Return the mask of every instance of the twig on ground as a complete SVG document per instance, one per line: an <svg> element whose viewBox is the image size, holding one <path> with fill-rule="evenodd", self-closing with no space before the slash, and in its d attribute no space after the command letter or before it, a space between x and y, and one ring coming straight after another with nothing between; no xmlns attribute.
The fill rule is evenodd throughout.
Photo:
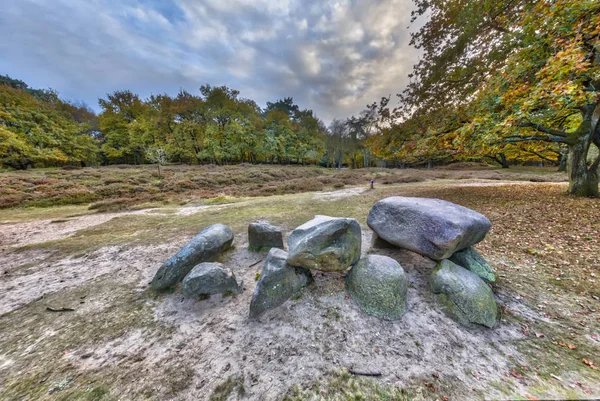
<svg viewBox="0 0 600 401"><path fill-rule="evenodd" d="M253 267L257 265L264 260L262 259L261 259L256 262L250 265L249 267Z"/></svg>
<svg viewBox="0 0 600 401"><path fill-rule="evenodd" d="M361 376L377 377L382 376L382 373L378 372L362 372L349 369L348 372L354 375Z"/></svg>
<svg viewBox="0 0 600 401"><path fill-rule="evenodd" d="M75 311L75 309L69 308L57 308L47 307L46 310L50 312L70 312Z"/></svg>

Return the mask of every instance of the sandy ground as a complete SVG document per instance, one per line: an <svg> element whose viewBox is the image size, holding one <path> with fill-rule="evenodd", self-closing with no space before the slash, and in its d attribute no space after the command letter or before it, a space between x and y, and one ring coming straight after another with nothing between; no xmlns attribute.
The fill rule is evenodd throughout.
<svg viewBox="0 0 600 401"><path fill-rule="evenodd" d="M116 368L139 373L136 382L121 390L122 399L138 399L141 387L162 399L191 400L207 400L215 387L231 376L242 377L248 400L278 400L293 385L307 386L337 368L382 373L381 382L407 386L431 380L433 371L455 399L496 399L504 396L489 384L503 381L510 366L522 358L513 343L522 337L521 328L502 321L494 330L460 326L441 311L427 288L427 280L435 263L410 251L371 248L371 231L363 226L363 254L369 252L387 255L399 261L409 277L408 313L400 320L392 323L363 314L345 293L342 273L315 273L315 286L307 289L301 297L265 314L258 321L248 319L248 308L255 285L255 276L260 270L265 254L248 253L246 233L238 233L235 238L236 248L225 255L224 263L244 281L244 294L231 297L214 296L206 300L183 299L181 290L159 296L151 303L157 327L169 327L168 334L153 327L133 329L110 341L64 352L63 360L82 374ZM82 215L61 223L44 220L0 225L0 315L13 311L60 290L82 286L100 278L123 285L130 284L133 292L145 291L158 266L187 241L183 237L154 247L105 247L86 255L38 264L48 255L40 251L11 252L15 247L68 237L81 229L104 223L124 213ZM117 294L96 294L77 306L75 313L89 316L103 311L116 301ZM166 381L158 366L186 367L186 385L174 395L169 395ZM40 331L36 341L22 342L22 355L32 354L41 342L57 334L51 330ZM360 195L365 189L353 188L313 195L319 199L335 199ZM212 206L182 207L176 212L185 215L208 212ZM0 354L0 378L9 371L15 360ZM532 320L541 318L537 312L518 304L524 318ZM499 291L500 305L515 304L512 295ZM495 185L499 183L472 182L465 185Z"/></svg>

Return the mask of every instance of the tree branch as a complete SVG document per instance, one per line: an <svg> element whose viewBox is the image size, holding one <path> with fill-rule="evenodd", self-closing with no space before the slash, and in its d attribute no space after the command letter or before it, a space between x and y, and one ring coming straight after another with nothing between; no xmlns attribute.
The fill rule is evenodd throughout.
<svg viewBox="0 0 600 401"><path fill-rule="evenodd" d="M565 137L559 136L520 136L516 135L514 136L509 136L504 138L504 143L514 143L530 141L540 141L554 143L568 143Z"/></svg>
<svg viewBox="0 0 600 401"><path fill-rule="evenodd" d="M540 153L533 150L524 148L526 147L520 146L520 149L525 152L528 153L530 153L543 160L545 160L554 164L558 164L558 161L545 156ZM559 152L551 151L557 153Z"/></svg>
<svg viewBox="0 0 600 401"><path fill-rule="evenodd" d="M540 132L542 132L548 134L552 136L567 137L568 134L565 132L560 130L556 130L544 127L538 124L533 123L529 122L521 122L516 125L519 127L532 128Z"/></svg>

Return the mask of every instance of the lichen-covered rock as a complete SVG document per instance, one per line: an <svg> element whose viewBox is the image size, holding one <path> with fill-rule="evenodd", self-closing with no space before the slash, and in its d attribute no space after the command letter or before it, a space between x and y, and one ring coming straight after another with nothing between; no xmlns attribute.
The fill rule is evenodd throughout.
<svg viewBox="0 0 600 401"><path fill-rule="evenodd" d="M437 297L438 301L442 303L447 311L462 324L475 323L492 328L496 324L498 317L498 307L491 289L479 276L448 260L443 260L435 267L430 280L430 289Z"/></svg>
<svg viewBox="0 0 600 401"><path fill-rule="evenodd" d="M287 261L289 265L328 272L335 271L344 271L359 260L361 253L361 229L357 220L350 218L337 218L325 216L315 216L315 218L293 230L288 239L289 256Z"/></svg>
<svg viewBox="0 0 600 401"><path fill-rule="evenodd" d="M200 263L192 269L183 281L183 293L185 297L192 298L203 295L224 294L241 294L243 290L242 283L237 281L233 273L226 271L221 263Z"/></svg>
<svg viewBox="0 0 600 401"><path fill-rule="evenodd" d="M406 302L408 283L404 270L398 262L391 258L379 255L368 255L355 264L346 276L346 288L361 309L367 313L386 320L396 320L401 318L406 311L407 307L407 300Z"/></svg>
<svg viewBox="0 0 600 401"><path fill-rule="evenodd" d="M293 267L287 264L288 253L280 249L272 248L268 254L250 304L250 317L257 317L266 311L281 305L287 300L300 292L305 287L314 282L313 278L309 270L299 267Z"/></svg>
<svg viewBox="0 0 600 401"><path fill-rule="evenodd" d="M173 286L184 279L184 278L198 263L215 261L219 255L230 247L233 241L233 234L230 228L222 224L215 224L206 228L196 236L179 251L160 266L152 281L151 285L154 290L163 290Z"/></svg>
<svg viewBox="0 0 600 401"><path fill-rule="evenodd" d="M492 268L489 264L472 246L468 248L454 253L449 259L453 262L476 274L485 281L489 283L495 283L496 277Z"/></svg>
<svg viewBox="0 0 600 401"><path fill-rule="evenodd" d="M283 249L283 238L281 230L272 225L264 223L251 223L248 228L248 232L249 246L250 250L259 250L265 248L278 248Z"/></svg>
<svg viewBox="0 0 600 401"><path fill-rule="evenodd" d="M367 222L369 226L382 239L396 246L410 250L436 260L442 260L449 257L455 252L466 248L484 239L492 224L485 216L468 208L438 199L399 197L390 197L377 202L370 210Z"/></svg>

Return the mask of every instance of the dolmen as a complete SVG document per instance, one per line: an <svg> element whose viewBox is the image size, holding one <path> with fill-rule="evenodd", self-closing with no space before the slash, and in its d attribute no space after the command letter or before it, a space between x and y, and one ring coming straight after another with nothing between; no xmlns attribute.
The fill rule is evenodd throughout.
<svg viewBox="0 0 600 401"><path fill-rule="evenodd" d="M346 291L361 310L380 319L400 320L407 310L408 281L406 273L398 261L383 255L369 254L361 258L362 235L360 223L355 219L317 215L311 220L294 229L287 238L287 252L283 250L283 234L279 228L265 223L251 223L248 228L249 251L269 250L250 302L249 318L258 318L268 311L299 295L314 282L313 272L320 272L345 275ZM377 201L368 214L367 223L379 243L416 252L437 262L429 280L429 289L444 310L461 324L476 324L488 327L494 327L499 317L498 308L491 285L495 283L496 276L491 266L474 248L490 231L491 223L485 216L473 210L444 200L396 196ZM153 289L161 291L182 283L184 296L193 298L215 294L242 294L243 285L230 270L217 261L220 254L231 247L233 240L232 230L222 224L216 224L206 228L174 255L161 265L151 283Z"/></svg>

